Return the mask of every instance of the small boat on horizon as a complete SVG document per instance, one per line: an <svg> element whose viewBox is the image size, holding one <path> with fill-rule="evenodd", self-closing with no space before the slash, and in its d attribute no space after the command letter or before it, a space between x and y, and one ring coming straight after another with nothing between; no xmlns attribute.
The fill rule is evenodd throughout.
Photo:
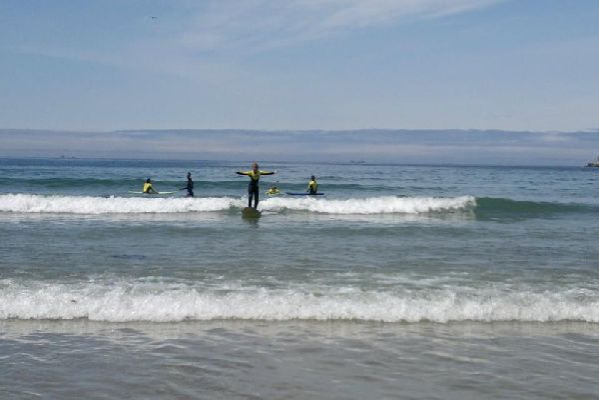
<svg viewBox="0 0 599 400"><path fill-rule="evenodd" d="M596 161L589 162L587 163L586 167L599 167L599 156Z"/></svg>

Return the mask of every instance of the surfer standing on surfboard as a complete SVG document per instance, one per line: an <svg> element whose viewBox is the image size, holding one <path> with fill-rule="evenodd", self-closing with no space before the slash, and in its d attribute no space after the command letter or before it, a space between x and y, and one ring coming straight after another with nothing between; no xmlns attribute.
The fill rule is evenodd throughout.
<svg viewBox="0 0 599 400"><path fill-rule="evenodd" d="M254 209L258 209L257 208L259 201L259 180L261 175L272 175L276 172L271 172L259 170L259 165L254 161L251 166L252 170L247 172L237 171L236 173L239 175L245 175L250 177L250 181L248 187L248 207L252 207L252 199L254 203Z"/></svg>

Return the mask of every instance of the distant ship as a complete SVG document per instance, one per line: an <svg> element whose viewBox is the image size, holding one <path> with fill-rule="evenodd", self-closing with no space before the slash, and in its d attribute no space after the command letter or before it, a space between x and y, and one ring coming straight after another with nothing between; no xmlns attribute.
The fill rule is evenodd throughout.
<svg viewBox="0 0 599 400"><path fill-rule="evenodd" d="M586 167L599 167L599 156L596 161L591 162L587 163Z"/></svg>

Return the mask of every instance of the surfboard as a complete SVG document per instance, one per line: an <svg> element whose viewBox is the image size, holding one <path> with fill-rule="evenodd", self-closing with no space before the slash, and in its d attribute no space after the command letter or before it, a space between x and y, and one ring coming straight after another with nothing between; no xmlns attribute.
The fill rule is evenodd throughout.
<svg viewBox="0 0 599 400"><path fill-rule="evenodd" d="M312 194L304 192L286 192L287 195L296 196L322 196L326 195L324 193L320 193Z"/></svg>
<svg viewBox="0 0 599 400"><path fill-rule="evenodd" d="M242 217L245 218L258 218L261 216L261 212L255 209L250 207L247 207L242 210Z"/></svg>

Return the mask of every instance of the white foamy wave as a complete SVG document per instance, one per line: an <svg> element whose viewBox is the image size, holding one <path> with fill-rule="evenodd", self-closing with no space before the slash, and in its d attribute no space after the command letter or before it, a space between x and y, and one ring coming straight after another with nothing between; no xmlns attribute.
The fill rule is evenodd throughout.
<svg viewBox="0 0 599 400"><path fill-rule="evenodd" d="M21 194L0 194L0 212L29 213L109 214L124 213L174 213L220 211L245 207L246 200L232 197L188 198L93 197L89 196L52 196ZM413 214L462 210L474 207L477 203L473 196L464 196L452 198L417 197L405 197L383 196L385 197L358 198L339 200L304 198L271 198L260 202L260 209L275 212L286 210L333 214L379 214L398 213Z"/></svg>
<svg viewBox="0 0 599 400"><path fill-rule="evenodd" d="M82 283L78 284L53 284L45 283L0 285L0 319L86 319L98 321L122 322L131 321L171 322L187 320L348 320L394 322L411 322L430 321L442 323L457 321L521 321L525 322L580 321L599 324L599 298L595 295L581 296L579 289L547 292L530 291L508 292L489 289L455 288L441 290L398 293L367 291L349 289L312 292L301 288L275 289L257 288L211 289L171 284L130 282L115 284Z"/></svg>
<svg viewBox="0 0 599 400"><path fill-rule="evenodd" d="M31 213L56 213L89 214L132 213L175 213L228 210L233 207L242 207L243 203L240 199L230 198L149 198L115 197L108 198L85 196L50 196L19 194L0 195L0 212Z"/></svg>
<svg viewBox="0 0 599 400"><path fill-rule="evenodd" d="M477 203L473 196L463 196L452 198L418 197L405 197L385 196L383 197L357 198L338 200L307 198L273 198L261 203L261 209L275 211L283 210L306 211L331 214L382 214L399 213L414 214L447 211L456 211L474 207Z"/></svg>

